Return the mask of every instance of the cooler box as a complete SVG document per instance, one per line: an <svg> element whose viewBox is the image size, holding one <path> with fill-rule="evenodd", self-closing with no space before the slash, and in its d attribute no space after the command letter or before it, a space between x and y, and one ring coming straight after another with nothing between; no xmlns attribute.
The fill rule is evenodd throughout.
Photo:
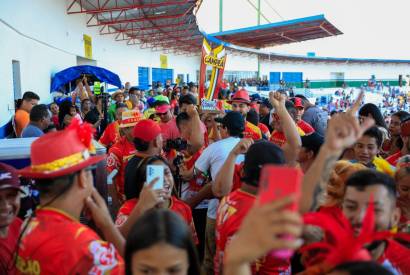
<svg viewBox="0 0 410 275"><path fill-rule="evenodd" d="M17 138L13 139L0 139L0 161L8 164L18 169L25 167L30 165L30 147L32 143L36 138ZM104 198L107 199L107 177L105 168L106 164L104 160L97 165L97 168L94 174L94 183L96 187ZM93 144L96 150L96 155L101 155L106 153L106 148L97 142L93 140ZM70 146L69 144L64 146Z"/></svg>

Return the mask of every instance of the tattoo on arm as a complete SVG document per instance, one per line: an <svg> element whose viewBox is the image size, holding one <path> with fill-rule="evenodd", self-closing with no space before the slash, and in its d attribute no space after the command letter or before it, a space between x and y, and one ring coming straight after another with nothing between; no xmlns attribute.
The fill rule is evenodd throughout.
<svg viewBox="0 0 410 275"><path fill-rule="evenodd" d="M314 196L313 199L312 203L311 210L314 210L318 208L320 200L323 196L323 193L330 176L331 173L333 169L334 165L339 158L338 156L330 156L325 160L321 176L316 185L313 196Z"/></svg>

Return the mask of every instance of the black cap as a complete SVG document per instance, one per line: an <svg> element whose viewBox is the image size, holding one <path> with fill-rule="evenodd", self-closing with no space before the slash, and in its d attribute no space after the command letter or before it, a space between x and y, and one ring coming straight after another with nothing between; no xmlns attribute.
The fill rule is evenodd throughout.
<svg viewBox="0 0 410 275"><path fill-rule="evenodd" d="M314 155L316 156L324 142L324 137L319 134L315 132L312 133L308 135L302 136L301 135L302 147L307 149L313 151Z"/></svg>
<svg viewBox="0 0 410 275"><path fill-rule="evenodd" d="M234 133L243 132L245 129L245 123L244 118L240 112L232 111L228 113L222 118L215 118L216 122L220 123L228 129L230 133Z"/></svg>
<svg viewBox="0 0 410 275"><path fill-rule="evenodd" d="M271 103L268 101L270 100L265 98L261 100L260 105L263 105L270 109L274 108L273 107Z"/></svg>
<svg viewBox="0 0 410 275"><path fill-rule="evenodd" d="M259 115L256 111L255 109L251 108L249 112L247 113L246 120L256 126L258 126L259 122Z"/></svg>
<svg viewBox="0 0 410 275"><path fill-rule="evenodd" d="M259 141L251 145L248 151L245 156L244 167L243 165L244 176L243 181L251 185L258 186L259 182L260 172L263 165L268 164L274 164L281 165L285 164L285 157L282 149L278 146L270 142L266 141Z"/></svg>
<svg viewBox="0 0 410 275"><path fill-rule="evenodd" d="M188 94L181 96L179 100L179 105L181 106L183 104L190 104L197 105L197 98L193 95L189 93Z"/></svg>

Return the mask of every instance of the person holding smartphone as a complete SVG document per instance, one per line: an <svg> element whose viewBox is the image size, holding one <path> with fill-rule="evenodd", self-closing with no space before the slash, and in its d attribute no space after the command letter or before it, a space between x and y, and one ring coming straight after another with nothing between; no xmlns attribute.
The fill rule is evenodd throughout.
<svg viewBox="0 0 410 275"><path fill-rule="evenodd" d="M239 153L246 153L244 164L242 171L242 186L238 189L222 199L218 209L216 223L216 250L214 266L214 270L215 274L222 274L225 253L225 249L232 239L234 239L238 230L241 225L244 218L255 203L259 185L259 180L262 166L268 164L285 165L285 157L283 151L277 146L269 142L265 141L254 143L249 139L243 139L232 151ZM256 260L252 265L252 274L290 274L291 270L289 259L280 259L273 257L273 255L268 254ZM234 163L231 163L231 171L234 170ZM232 179L233 172L230 174Z"/></svg>
<svg viewBox="0 0 410 275"><path fill-rule="evenodd" d="M194 240L198 243L195 227L193 222L191 209L187 204L175 197L174 180L170 167L166 161L166 160L158 156L151 156L153 157L148 157L141 161L136 170L136 182L132 189L128 190L125 203L119 209L115 223L116 225L124 236L128 236L130 229L137 219L145 212L154 208L162 208L169 209L179 214L191 229ZM155 178L150 182L146 183L147 179L147 165L159 166L163 166L163 182L160 182L160 177Z"/></svg>

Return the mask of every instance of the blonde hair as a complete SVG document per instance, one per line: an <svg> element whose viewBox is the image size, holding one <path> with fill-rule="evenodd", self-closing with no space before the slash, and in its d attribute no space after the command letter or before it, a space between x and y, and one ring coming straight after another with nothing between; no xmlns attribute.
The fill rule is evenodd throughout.
<svg viewBox="0 0 410 275"><path fill-rule="evenodd" d="M395 174L395 178L396 182L409 175L410 175L410 155L405 155L398 160L397 165L397 170Z"/></svg>
<svg viewBox="0 0 410 275"><path fill-rule="evenodd" d="M361 170L368 169L367 167L360 163L352 163L345 160L341 160L336 163L334 168L331 174L328 182L326 188L323 205L326 206L338 206L341 204L345 191L345 183L348 178L354 173Z"/></svg>

